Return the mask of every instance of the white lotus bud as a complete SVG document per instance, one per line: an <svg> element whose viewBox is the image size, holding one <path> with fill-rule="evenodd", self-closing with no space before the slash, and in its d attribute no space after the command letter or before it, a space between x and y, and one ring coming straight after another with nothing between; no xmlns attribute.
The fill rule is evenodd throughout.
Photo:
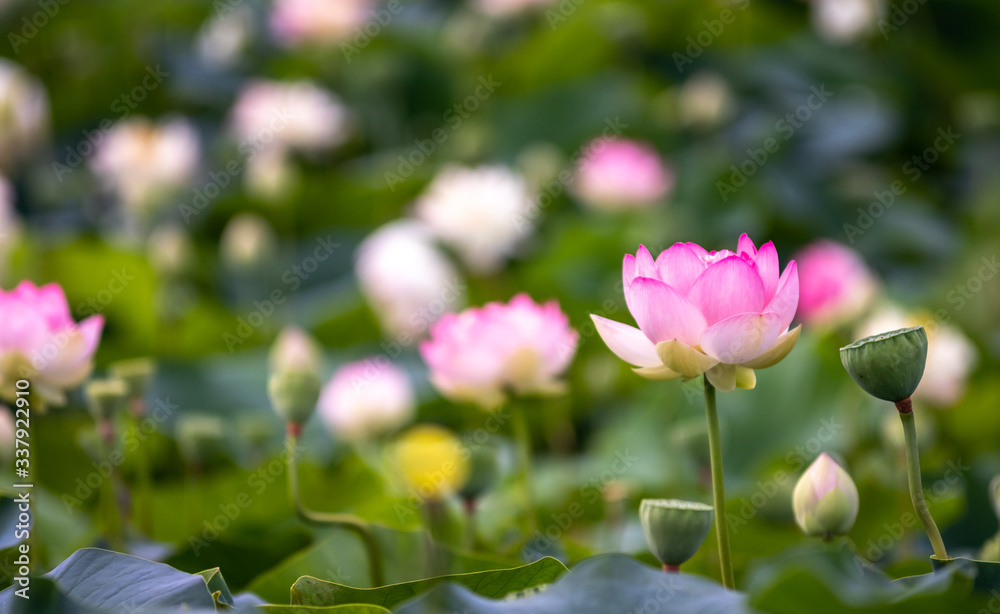
<svg viewBox="0 0 1000 614"><path fill-rule="evenodd" d="M796 484L793 495L793 506L796 522L807 535L826 537L845 534L852 528L857 516L859 505L859 497L857 487L847 472L842 468L826 453L822 453L810 466Z"/></svg>

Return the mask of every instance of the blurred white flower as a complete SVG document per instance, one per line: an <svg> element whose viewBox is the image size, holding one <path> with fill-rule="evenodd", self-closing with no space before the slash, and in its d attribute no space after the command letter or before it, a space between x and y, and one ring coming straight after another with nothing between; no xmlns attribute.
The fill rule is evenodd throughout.
<svg viewBox="0 0 1000 614"><path fill-rule="evenodd" d="M241 271L252 271L268 264L277 252L277 238L270 224L262 217L253 213L240 213L232 218L227 224L220 239L220 252L223 262L231 269Z"/></svg>
<svg viewBox="0 0 1000 614"><path fill-rule="evenodd" d="M553 4L557 1L555 0L473 0L474 5L482 12L493 17L502 17L516 14Z"/></svg>
<svg viewBox="0 0 1000 614"><path fill-rule="evenodd" d="M238 5L230 11L217 13L203 25L198 34L195 44L199 57L208 64L219 67L229 67L235 65L249 44L254 27L253 12L248 5Z"/></svg>
<svg viewBox="0 0 1000 614"><path fill-rule="evenodd" d="M155 123L146 118L136 117L120 121L99 145L91 161L91 168L107 188L113 190L129 212L140 219L146 217L174 191L185 186L190 182L199 163L199 143L196 131L188 120L181 118L171 118Z"/></svg>
<svg viewBox="0 0 1000 614"><path fill-rule="evenodd" d="M913 400L922 400L943 408L951 407L961 400L966 391L969 377L978 362L978 353L975 347L959 328L947 323L938 323L927 314L905 312L895 305L885 304L879 307L868 320L863 323L855 334L857 339L901 328L920 325L924 325L928 338L927 359L922 379L913 395Z"/></svg>
<svg viewBox="0 0 1000 614"><path fill-rule="evenodd" d="M681 86L678 96L678 108L679 118L682 124L689 125L710 127L718 125L726 120L732 115L735 105L734 97L727 83L723 77L715 73L709 72L701 72L692 76Z"/></svg>
<svg viewBox="0 0 1000 614"><path fill-rule="evenodd" d="M480 274L496 271L514 251L519 243L531 233L537 210L525 180L518 174L503 166L482 166L475 168L450 166L443 169L423 192L416 203L416 214L440 240L455 249L469 267Z"/></svg>
<svg viewBox="0 0 1000 614"><path fill-rule="evenodd" d="M341 144L347 137L348 112L337 96L307 80L284 82L261 80L251 81L239 94L231 113L231 128L235 137L256 151L266 147L276 146L303 151L321 150Z"/></svg>
<svg viewBox="0 0 1000 614"><path fill-rule="evenodd" d="M391 363L368 359L343 365L325 386L320 397L318 407L320 417L333 435L343 440L363 440L388 433L404 425L413 417L415 404L412 386L405 372Z"/></svg>
<svg viewBox="0 0 1000 614"><path fill-rule="evenodd" d="M416 221L396 221L382 227L364 240L357 250L355 272L361 289L377 314L384 329L391 334L416 336L425 333L431 324L445 313L458 309L464 302L465 284L449 261L435 245L429 232Z"/></svg>
<svg viewBox="0 0 1000 614"><path fill-rule="evenodd" d="M280 44L291 47L307 44L326 45L335 44L351 37L365 24L375 7L374 0L275 0L269 19L270 32Z"/></svg>
<svg viewBox="0 0 1000 614"><path fill-rule="evenodd" d="M49 129L49 101L43 84L14 62L0 58L0 168L9 169L16 162L27 158L47 136Z"/></svg>
<svg viewBox="0 0 1000 614"><path fill-rule="evenodd" d="M885 5L884 0L813 0L812 15L814 27L822 37L832 42L844 44L853 42L869 35L876 29L877 21L885 12Z"/></svg>

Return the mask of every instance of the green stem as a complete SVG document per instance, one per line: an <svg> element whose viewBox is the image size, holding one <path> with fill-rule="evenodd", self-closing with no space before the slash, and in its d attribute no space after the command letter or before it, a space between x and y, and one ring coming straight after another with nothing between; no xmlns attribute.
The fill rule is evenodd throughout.
<svg viewBox="0 0 1000 614"><path fill-rule="evenodd" d="M298 427L290 424L286 438L287 468L289 493L297 513L301 519L312 524L332 526L344 529L354 533L363 541L369 560L371 581L374 587L384 586L383 568L380 549L376 539L369 526L365 521L355 516L347 514L332 514L317 512L307 509L302 502L298 482L296 457L297 453Z"/></svg>
<svg viewBox="0 0 1000 614"><path fill-rule="evenodd" d="M923 492L917 440L913 410L899 413L903 426L904 432L907 463L907 472L911 499L916 512L933 548L935 556L939 559L947 559L948 555L939 531L927 507Z"/></svg>
<svg viewBox="0 0 1000 614"><path fill-rule="evenodd" d="M531 445L531 439L526 416L523 406L517 405L513 408L513 427L516 439L521 473L523 490L528 518L528 531L533 535L537 532L538 526L532 486Z"/></svg>
<svg viewBox="0 0 1000 614"><path fill-rule="evenodd" d="M139 446L136 452L136 466L139 498L141 510L138 514L141 531L151 538L153 534L153 495L151 463L147 446ZM141 430L141 418L144 414L143 404L140 400L137 404L138 410L133 415L133 427L137 433Z"/></svg>
<svg viewBox="0 0 1000 614"><path fill-rule="evenodd" d="M735 582L730 547L726 510L720 429L716 405L716 389L704 375L704 386L706 405L706 412L711 460L711 467L713 490L713 499L715 510L715 524L720 560L722 583L724 587L731 590L735 590Z"/></svg>

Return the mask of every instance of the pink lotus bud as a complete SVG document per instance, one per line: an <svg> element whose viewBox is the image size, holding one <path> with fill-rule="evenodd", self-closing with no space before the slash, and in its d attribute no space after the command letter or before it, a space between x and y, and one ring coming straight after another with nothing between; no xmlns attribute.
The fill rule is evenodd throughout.
<svg viewBox="0 0 1000 614"><path fill-rule="evenodd" d="M672 189L675 181L672 171L664 166L658 153L649 145L627 140L598 138L588 145L576 171L577 177L574 192L589 206L596 209L612 211L647 207L663 200Z"/></svg>
<svg viewBox="0 0 1000 614"><path fill-rule="evenodd" d="M377 314L384 329L391 334L412 338L424 334L430 325L445 313L464 305L465 297L465 283L445 256L434 244L428 232L418 222L398 221L385 225L363 241L357 251L355 271L361 289Z"/></svg>
<svg viewBox="0 0 1000 614"><path fill-rule="evenodd" d="M319 374L322 361L322 354L318 343L307 333L302 329L296 326L286 326L279 334L272 345L268 359L270 372L293 371L301 371Z"/></svg>
<svg viewBox="0 0 1000 614"><path fill-rule="evenodd" d="M343 365L324 388L319 401L319 415L333 436L346 440L365 440L388 433L402 426L412 419L416 407L413 390L405 371L385 360L369 359Z"/></svg>
<svg viewBox="0 0 1000 614"><path fill-rule="evenodd" d="M359 29L363 27L375 8L374 0L276 0L269 17L270 32L280 44L290 47L309 44L324 45L334 45L354 36Z"/></svg>
<svg viewBox="0 0 1000 614"><path fill-rule="evenodd" d="M559 378L569 365L576 351L579 334L569 326L569 320L554 301L539 306L527 294L519 294L508 303L489 303L480 308L470 308L459 314L448 314L432 327L431 339L421 344L420 351L431 372L431 381L442 394L456 401L473 402L490 410L504 401L508 390L527 395L559 393L563 388Z"/></svg>
<svg viewBox="0 0 1000 614"><path fill-rule="evenodd" d="M638 328L593 315L597 331L611 350L622 359L635 366L637 374L650 379L667 380L679 377L692 378L704 373L715 387L724 391L755 386L755 369L767 368L782 360L796 344L801 327L789 330L799 299L799 283L796 262L791 260L780 275L777 251L770 241L758 249L745 233L740 237L737 251L710 252L693 243L677 243L654 259L643 245L635 256L625 255L623 267L623 280L627 305L638 324Z"/></svg>
<svg viewBox="0 0 1000 614"><path fill-rule="evenodd" d="M795 255L801 273L800 296L798 315L801 320L811 326L835 326L854 321L868 309L877 291L877 282L859 255L852 250L835 242L824 240L811 244Z"/></svg>
<svg viewBox="0 0 1000 614"><path fill-rule="evenodd" d="M0 59L0 168L9 169L28 158L35 151L48 135L50 118L49 101L43 85L20 66L6 59Z"/></svg>
<svg viewBox="0 0 1000 614"><path fill-rule="evenodd" d="M64 391L80 384L88 377L93 367L93 356L99 343L104 320L100 315L90 316L78 324L73 321L64 292L58 284L52 283L38 288L31 281L23 281L12 291L0 291L0 321L5 322L4 331L0 338L0 395L9 400L15 399L16 382L23 378L30 382L31 392L54 404L63 404L65 399Z"/></svg>
<svg viewBox="0 0 1000 614"><path fill-rule="evenodd" d="M793 507L797 524L808 536L829 536L846 534L853 527L859 508L859 497L857 488L849 474L824 452L810 466L796 484L793 495Z"/></svg>
<svg viewBox="0 0 1000 614"><path fill-rule="evenodd" d="M188 120L180 118L165 119L158 124L146 118L133 117L119 122L99 145L91 161L91 168L107 188L114 192L129 212L137 218L146 218L174 192L188 185L199 162L199 143L197 133Z"/></svg>
<svg viewBox="0 0 1000 614"><path fill-rule="evenodd" d="M538 211L524 179L509 169L499 166L484 166L472 169L452 166L441 171L425 190L416 203L416 214L439 239L456 250L468 266L478 273L495 272L532 231Z"/></svg>

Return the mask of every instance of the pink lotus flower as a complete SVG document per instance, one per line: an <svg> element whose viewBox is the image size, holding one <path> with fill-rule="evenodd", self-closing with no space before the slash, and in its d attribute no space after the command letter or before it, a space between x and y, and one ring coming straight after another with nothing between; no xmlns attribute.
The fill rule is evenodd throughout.
<svg viewBox="0 0 1000 614"><path fill-rule="evenodd" d="M636 256L625 255L623 273L626 303L640 328L633 327L593 315L598 333L616 355L635 366L638 374L649 379L666 380L681 377L688 379L704 374L717 389L730 391L737 387L751 389L756 384L754 370L774 365L785 357L797 341L801 327L788 331L798 303L799 285L796 263L791 261L780 276L778 254L770 241L758 250L747 235L742 234L735 253L727 250L709 252L694 243L678 243L661 253L655 261L648 250L641 246Z"/></svg>
<svg viewBox="0 0 1000 614"><path fill-rule="evenodd" d="M356 35L369 18L375 6L374 0L276 0L269 16L269 24L271 32L277 41L284 46L291 47L310 44L329 46Z"/></svg>
<svg viewBox="0 0 1000 614"><path fill-rule="evenodd" d="M559 392L564 388L558 379L571 362L577 347L578 333L569 326L568 318L554 301L539 306L527 294L518 294L507 304L495 302L457 314L446 314L431 328L431 338L420 345L421 354L431 370L431 380L441 393L456 401L472 401L485 408L492 408L504 401L509 390L519 394L550 394Z"/></svg>
<svg viewBox="0 0 1000 614"><path fill-rule="evenodd" d="M99 343L104 321L101 315L92 315L78 324L73 321L63 290L58 284L52 283L39 288L29 281L22 281L14 290L7 292L0 289L0 319L4 324L0 331L0 394L7 399L14 399L16 382L23 377L30 382L32 392L40 394L45 400L57 404L65 403L64 390L82 383L93 369L93 355Z"/></svg>
<svg viewBox="0 0 1000 614"><path fill-rule="evenodd" d="M807 246L794 257L802 272L798 317L804 322L813 326L839 325L856 319L866 311L876 293L877 285L874 277L858 254L846 247L832 241L822 240Z"/></svg>
<svg viewBox="0 0 1000 614"><path fill-rule="evenodd" d="M405 372L392 364L369 359L346 364L339 369L323 389L318 406L320 416L330 432L341 439L350 440L365 439L387 433L403 425L413 417L415 406L414 394L409 380Z"/></svg>
<svg viewBox="0 0 1000 614"><path fill-rule="evenodd" d="M594 208L613 211L618 210L647 207L664 198L673 187L675 179L672 173L663 163L658 153L649 145L629 140L610 140L600 137L588 145L577 169L576 193L585 203Z"/></svg>

